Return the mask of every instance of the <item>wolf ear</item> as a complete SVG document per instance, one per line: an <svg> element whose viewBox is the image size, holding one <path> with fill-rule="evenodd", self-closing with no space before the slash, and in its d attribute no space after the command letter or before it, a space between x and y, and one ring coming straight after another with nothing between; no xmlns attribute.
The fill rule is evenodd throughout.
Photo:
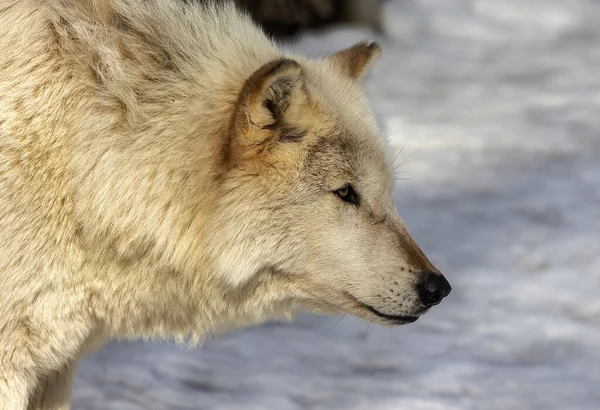
<svg viewBox="0 0 600 410"><path fill-rule="evenodd" d="M232 143L235 148L246 156L261 152L270 144L279 141L297 141L301 139L304 133L299 125L304 111L309 101L303 70L299 63L288 59L282 59L265 64L251 75L247 80L239 96L234 112L232 127Z"/></svg>
<svg viewBox="0 0 600 410"><path fill-rule="evenodd" d="M381 55L381 48L377 42L362 42L356 44L353 46L335 53L328 58L336 69L348 76L355 79L360 79L366 72L370 65Z"/></svg>

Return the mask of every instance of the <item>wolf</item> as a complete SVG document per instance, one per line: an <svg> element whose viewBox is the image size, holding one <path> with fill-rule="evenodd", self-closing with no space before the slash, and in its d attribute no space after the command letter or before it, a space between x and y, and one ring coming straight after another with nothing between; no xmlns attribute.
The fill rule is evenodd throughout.
<svg viewBox="0 0 600 410"><path fill-rule="evenodd" d="M325 314L349 313L387 327L410 323L447 296L452 287L412 240L391 199L394 182L391 161L363 92L362 79L381 51L376 43L360 43L329 56L313 58L280 49L230 3L201 4L176 0L4 0L0 5L0 261L0 409L67 409L77 360L109 339L166 339L194 343L211 334L276 318L289 318L298 308Z"/></svg>

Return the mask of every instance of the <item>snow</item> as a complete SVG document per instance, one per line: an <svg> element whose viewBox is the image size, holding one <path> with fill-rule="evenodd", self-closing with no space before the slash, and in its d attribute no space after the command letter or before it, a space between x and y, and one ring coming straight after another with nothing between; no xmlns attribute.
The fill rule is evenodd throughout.
<svg viewBox="0 0 600 410"><path fill-rule="evenodd" d="M346 410L530 410L600 409L600 114L600 3L594 0L502 0L420 0L386 2L385 18L389 36L383 39L358 28L340 27L322 33L306 35L295 47L315 55L333 51L366 37L381 40L385 52L367 81L369 94L395 155L405 144L398 158L399 179L396 192L397 205L414 238L454 285L452 295L413 325L387 330L346 315L342 320L300 313L293 323L270 323L207 341L194 351L167 344L112 343L82 363L74 388L74 409L141 409L282 410L317 409Z"/></svg>

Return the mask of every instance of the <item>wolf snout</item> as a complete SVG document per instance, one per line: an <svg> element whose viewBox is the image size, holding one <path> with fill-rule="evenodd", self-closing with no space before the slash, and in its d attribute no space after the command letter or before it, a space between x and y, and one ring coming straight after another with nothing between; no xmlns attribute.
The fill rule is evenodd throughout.
<svg viewBox="0 0 600 410"><path fill-rule="evenodd" d="M421 277L419 282L417 285L418 294L421 301L426 307L434 306L440 303L444 297L445 297L450 293L452 289L450 284L442 274L428 271L421 273Z"/></svg>

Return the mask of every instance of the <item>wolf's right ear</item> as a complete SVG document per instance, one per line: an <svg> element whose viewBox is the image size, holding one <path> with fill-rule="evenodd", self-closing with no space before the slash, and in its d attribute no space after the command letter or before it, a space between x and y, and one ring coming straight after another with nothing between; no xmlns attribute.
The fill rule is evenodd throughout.
<svg viewBox="0 0 600 410"><path fill-rule="evenodd" d="M239 96L234 112L231 128L231 147L237 157L249 157L265 150L269 145L282 140L295 141L302 137L303 132L299 125L309 101L303 70L299 63L288 59L282 59L265 64L251 75L247 80Z"/></svg>

